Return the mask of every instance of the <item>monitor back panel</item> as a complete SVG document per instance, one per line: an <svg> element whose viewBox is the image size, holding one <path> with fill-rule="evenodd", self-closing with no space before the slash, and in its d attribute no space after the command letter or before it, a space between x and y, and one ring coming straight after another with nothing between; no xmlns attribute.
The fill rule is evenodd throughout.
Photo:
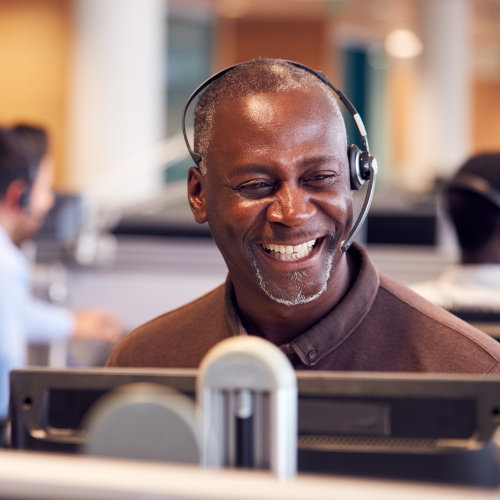
<svg viewBox="0 0 500 500"><path fill-rule="evenodd" d="M500 485L500 476L493 437L500 420L500 378L472 376L381 374L326 372L297 372L299 395L298 463L300 471L435 481L488 486ZM82 425L87 412L99 397L120 386L137 382L151 382L174 388L194 399L197 370L109 369L69 370L27 369L11 372L11 403L12 447L19 449L77 453L87 434Z"/></svg>

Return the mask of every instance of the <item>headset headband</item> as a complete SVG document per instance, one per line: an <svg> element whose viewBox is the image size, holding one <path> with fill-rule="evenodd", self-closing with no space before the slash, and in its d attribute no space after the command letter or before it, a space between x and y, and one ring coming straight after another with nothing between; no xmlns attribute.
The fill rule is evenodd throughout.
<svg viewBox="0 0 500 500"><path fill-rule="evenodd" d="M346 96L332 84L324 73L315 70L305 65L291 61L284 60L283 62L302 69L314 75L322 81L334 91L353 117L360 137L361 147L362 151L369 153L369 146L367 137L367 133L362 120L355 108ZM191 156L197 167L201 161L201 156L193 150L188 140L185 122L188 108L192 101L205 89L214 81L233 69L246 63L240 63L228 67L220 71L213 75L196 88L187 101L183 109L182 122L182 129L185 142Z"/></svg>
<svg viewBox="0 0 500 500"><path fill-rule="evenodd" d="M359 167L362 163L363 168L366 173L366 177L369 181L367 193L360 213L357 220L348 236L341 244L341 248L342 252L346 252L351 245L360 229L366 219L373 198L377 169L377 163L375 158L370 155L367 133L361 117L347 97L331 83L325 74L300 63L284 60L283 62L304 70L314 75L334 91L342 102L346 107L353 118L360 138L361 150L356 157L356 162ZM196 88L187 101L183 109L182 122L182 129L185 142L191 157L198 168L201 161L202 157L192 149L188 139L185 124L188 107L195 98L215 80L235 68L246 63L240 63L226 68L213 75Z"/></svg>

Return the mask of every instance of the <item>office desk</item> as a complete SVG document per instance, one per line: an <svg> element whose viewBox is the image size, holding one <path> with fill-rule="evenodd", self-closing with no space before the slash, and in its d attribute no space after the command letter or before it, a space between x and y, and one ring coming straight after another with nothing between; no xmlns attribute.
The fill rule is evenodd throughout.
<svg viewBox="0 0 500 500"><path fill-rule="evenodd" d="M309 500L359 500L363 499L378 500L460 500L464 499L487 500L499 498L500 489L483 489L351 478L299 475L296 480L280 484L270 473L255 471L222 470L218 471L204 470L194 467L154 462L140 462L69 455L49 454L5 450L0 452L0 499L59 500L80 499L107 500L152 499L187 500Z"/></svg>

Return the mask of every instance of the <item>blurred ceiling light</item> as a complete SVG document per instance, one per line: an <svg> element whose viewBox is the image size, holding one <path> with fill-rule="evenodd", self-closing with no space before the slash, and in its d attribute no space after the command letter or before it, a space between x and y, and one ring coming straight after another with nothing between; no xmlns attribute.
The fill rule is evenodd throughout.
<svg viewBox="0 0 500 500"><path fill-rule="evenodd" d="M417 57L423 50L423 44L416 34L410 30L404 29L397 29L390 32L386 37L384 46L386 50L392 57L399 58L405 58L407 59Z"/></svg>
<svg viewBox="0 0 500 500"><path fill-rule="evenodd" d="M248 13L250 6L249 0L218 0L216 4L216 8L217 12L221 17L230 18L238 18L242 17Z"/></svg>

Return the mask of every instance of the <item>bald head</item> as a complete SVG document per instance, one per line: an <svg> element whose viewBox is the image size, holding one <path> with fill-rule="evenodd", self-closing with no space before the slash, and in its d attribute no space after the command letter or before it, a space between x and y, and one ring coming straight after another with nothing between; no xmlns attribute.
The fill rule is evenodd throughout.
<svg viewBox="0 0 500 500"><path fill-rule="evenodd" d="M336 98L326 85L318 78L307 71L280 60L270 59L258 59L239 65L210 84L199 100L195 108L194 119L194 149L202 158L200 165L202 173L206 174L208 152L214 124L216 108L223 99L234 99L246 96L273 93L280 93L292 90L307 92L314 88L320 89L328 98L327 102L331 107L331 112L340 118L342 117Z"/></svg>

